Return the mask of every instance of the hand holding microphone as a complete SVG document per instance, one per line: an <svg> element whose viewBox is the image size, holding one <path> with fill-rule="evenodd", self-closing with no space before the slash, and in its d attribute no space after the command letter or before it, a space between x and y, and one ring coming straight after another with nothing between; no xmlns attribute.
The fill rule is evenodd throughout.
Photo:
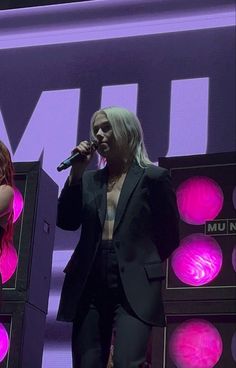
<svg viewBox="0 0 236 368"><path fill-rule="evenodd" d="M83 141L72 151L72 155L66 159L62 162L60 164L57 168L59 172L68 168L71 166L77 166L77 168L81 167L81 169L83 169L88 165L91 160L93 156L93 154L98 147L97 141L93 141L89 142L87 141Z"/></svg>

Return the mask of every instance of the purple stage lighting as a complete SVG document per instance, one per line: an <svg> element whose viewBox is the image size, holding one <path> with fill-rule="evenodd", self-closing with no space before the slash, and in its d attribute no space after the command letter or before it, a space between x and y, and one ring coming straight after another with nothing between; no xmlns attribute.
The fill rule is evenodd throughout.
<svg viewBox="0 0 236 368"><path fill-rule="evenodd" d="M236 246L235 244L232 254L232 263L235 273L236 271Z"/></svg>
<svg viewBox="0 0 236 368"><path fill-rule="evenodd" d="M232 199L234 208L236 211L236 186L233 191Z"/></svg>
<svg viewBox="0 0 236 368"><path fill-rule="evenodd" d="M9 349L9 339L8 334L3 324L1 322L0 325L0 361L1 363L4 359Z"/></svg>
<svg viewBox="0 0 236 368"><path fill-rule="evenodd" d="M127 17L127 12L132 12L131 6L127 4L123 16L117 16L117 1L89 1L89 11L85 8L85 2L81 3L65 4L56 4L53 7L49 6L20 9L5 10L0 12L0 21L2 24L0 38L0 49L57 44L63 44L77 42L138 36L205 29L212 29L222 27L235 26L235 12L234 7L226 7L222 9L209 10L203 13L201 11L174 12L156 13L156 10L150 4L156 0L149 2L151 7L150 14L146 11L131 17ZM128 0L119 1L119 3L124 3ZM112 2L116 4L112 10ZM98 6L101 7L98 13ZM109 19L106 18L109 13Z"/></svg>
<svg viewBox="0 0 236 368"><path fill-rule="evenodd" d="M178 326L172 334L169 343L169 349L170 357L178 368L213 368L219 360L222 353L223 346L221 337L217 329L208 321L200 319L186 321Z"/></svg>
<svg viewBox="0 0 236 368"><path fill-rule="evenodd" d="M22 195L20 191L15 187L14 188L14 193L13 210L14 215L13 220L13 222L16 222L20 215L23 209L24 203Z"/></svg>
<svg viewBox="0 0 236 368"><path fill-rule="evenodd" d="M236 331L233 335L231 345L231 350L234 361L236 362Z"/></svg>
<svg viewBox="0 0 236 368"><path fill-rule="evenodd" d="M4 284L5 283L11 278L15 271L18 263L18 256L15 248L13 244L9 244L4 246L0 257L0 272L2 279L2 283Z"/></svg>
<svg viewBox="0 0 236 368"><path fill-rule="evenodd" d="M196 286L204 285L214 280L220 271L222 266L222 252L220 246L214 238L201 234L193 234L186 237L180 242L180 246L176 249L171 258L171 264L174 272L178 279L187 285Z"/></svg>
<svg viewBox="0 0 236 368"><path fill-rule="evenodd" d="M189 224L198 225L203 224L207 221L212 220L218 215L222 208L224 199L223 193L219 185L215 181L210 178L201 176L195 176L188 179L181 184L178 188L176 193L179 212L182 220Z"/></svg>

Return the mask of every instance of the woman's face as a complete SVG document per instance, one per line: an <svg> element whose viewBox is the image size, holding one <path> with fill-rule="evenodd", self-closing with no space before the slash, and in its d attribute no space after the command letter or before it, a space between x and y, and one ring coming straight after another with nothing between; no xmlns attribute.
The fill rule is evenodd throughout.
<svg viewBox="0 0 236 368"><path fill-rule="evenodd" d="M114 155L117 147L112 128L110 123L107 118L105 114L102 113L98 113L93 124L93 128L94 136L95 136L98 143L98 148L97 150L100 155L106 158L107 158L111 155Z"/></svg>
<svg viewBox="0 0 236 368"><path fill-rule="evenodd" d="M119 145L114 135L112 127L108 119L104 113L99 112L96 117L93 124L93 131L95 136L98 143L98 148L97 150L99 154L107 160L122 161L127 161L128 157L127 156L129 151L127 145L123 142Z"/></svg>

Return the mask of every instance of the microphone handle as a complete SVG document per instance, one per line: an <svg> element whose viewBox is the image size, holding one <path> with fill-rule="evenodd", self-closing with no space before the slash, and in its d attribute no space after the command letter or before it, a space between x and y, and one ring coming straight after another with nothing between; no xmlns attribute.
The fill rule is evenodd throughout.
<svg viewBox="0 0 236 368"><path fill-rule="evenodd" d="M71 166L73 162L86 157L87 156L80 153L81 152L76 152L76 153L72 155L66 159L62 162L60 164L57 168L58 173L59 172L68 168ZM93 148L97 149L98 145L97 146L97 142L92 141L91 144L91 148Z"/></svg>

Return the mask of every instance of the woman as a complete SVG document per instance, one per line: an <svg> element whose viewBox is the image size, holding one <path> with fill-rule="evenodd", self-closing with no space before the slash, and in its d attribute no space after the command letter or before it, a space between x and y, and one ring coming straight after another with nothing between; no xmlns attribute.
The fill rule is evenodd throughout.
<svg viewBox="0 0 236 368"><path fill-rule="evenodd" d="M140 122L134 114L124 108L112 107L102 109L96 112L91 119L91 137L97 141L98 146L97 150L105 167L100 170L85 170L93 157L94 149L87 141L81 142L75 150L81 152L82 158L73 164L71 172L59 198L57 225L66 230L75 230L82 225L80 241L65 270L66 275L57 319L64 321L73 321L72 344L73 368L105 368L108 361L112 332L114 328L114 343L113 360L114 368L138 368L144 364L148 339L153 325L164 326L165 322L161 292L161 281L165 278L162 263L178 245L178 215L175 196L167 170L153 165L149 159L144 144Z"/></svg>
<svg viewBox="0 0 236 368"><path fill-rule="evenodd" d="M7 148L1 140L0 143L0 256L4 246L8 246L9 243L12 242L13 234L13 199L14 195L13 184L13 172L14 172L10 154Z"/></svg>

